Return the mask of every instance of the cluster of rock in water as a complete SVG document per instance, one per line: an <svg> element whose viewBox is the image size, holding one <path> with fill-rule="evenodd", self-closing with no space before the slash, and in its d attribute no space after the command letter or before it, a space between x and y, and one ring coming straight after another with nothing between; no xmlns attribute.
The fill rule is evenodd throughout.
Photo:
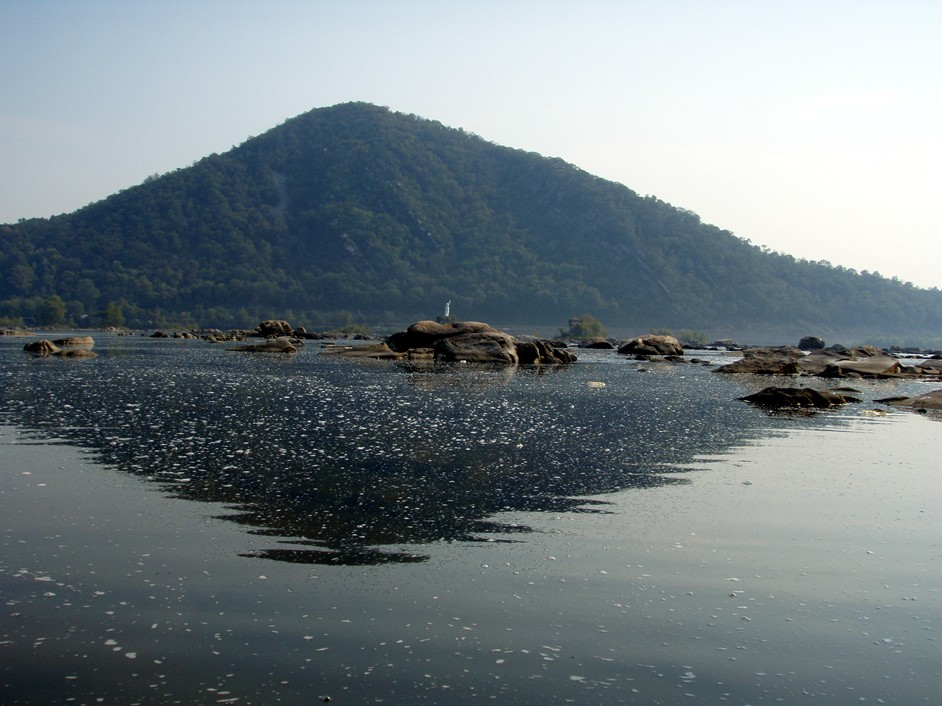
<svg viewBox="0 0 942 706"><path fill-rule="evenodd" d="M420 321L409 326L407 330L395 333L382 342L366 346L334 346L328 351L335 354L348 357L452 363L481 363L511 365L555 365L572 363L578 358L558 343L536 338L520 340L487 324L478 322L452 322Z"/></svg>
<svg viewBox="0 0 942 706"><path fill-rule="evenodd" d="M565 342L533 338L519 339L481 322L439 321L419 321L379 342L346 345L333 342L325 344L324 353L346 357L415 362L496 364L501 365L567 365L577 360ZM742 351L742 358L714 369L716 373L856 379L907 379L942 380L942 355L937 354L914 365L907 365L889 352L868 345L849 349L839 345L827 347L821 339L809 336L801 339L798 346L747 348L729 341L716 342L723 348ZM198 338L213 342L243 342L251 337L262 338L261 342L229 347L229 351L286 354L296 353L306 340L327 338L326 334L314 334L280 319L261 322L253 331L195 331L175 333L174 338ZM851 388L768 387L758 393L741 398L759 405L775 407L826 407L860 401ZM582 347L613 350L639 360L656 359L681 363L710 363L701 359L684 357L684 348L678 339L669 335L647 334L618 343L603 338L580 342ZM39 355L78 358L94 358L94 340L87 335L29 342L23 350ZM877 402L919 409L942 409L942 390L914 397L886 398ZM168 334L157 330L152 338L169 338Z"/></svg>
<svg viewBox="0 0 942 706"><path fill-rule="evenodd" d="M93 338L89 336L75 336L58 339L52 341L45 339L28 343L23 347L25 351L42 356L51 356L75 358L92 358L98 356L92 349L94 342Z"/></svg>

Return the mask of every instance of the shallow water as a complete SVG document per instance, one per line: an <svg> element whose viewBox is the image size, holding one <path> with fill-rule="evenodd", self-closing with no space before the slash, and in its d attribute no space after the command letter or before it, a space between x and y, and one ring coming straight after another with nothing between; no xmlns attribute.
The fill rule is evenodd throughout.
<svg viewBox="0 0 942 706"><path fill-rule="evenodd" d="M5 604L0 630L0 692L5 703L304 703L326 695L338 703L409 702L590 703L935 703L942 684L942 652L937 641L942 611L942 486L936 468L942 425L911 413L866 416L874 398L922 389L920 383L860 382L864 405L807 417L770 416L735 399L771 381L716 375L702 366L636 363L609 352L581 351L579 364L549 373L453 367L422 369L330 359L311 346L290 360L236 354L204 343L101 337L92 361L35 360L3 341L0 380L0 587Z"/></svg>

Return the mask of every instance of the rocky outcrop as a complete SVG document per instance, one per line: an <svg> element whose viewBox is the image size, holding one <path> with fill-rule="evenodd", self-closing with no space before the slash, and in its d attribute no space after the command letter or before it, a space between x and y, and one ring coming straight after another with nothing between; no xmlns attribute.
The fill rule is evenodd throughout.
<svg viewBox="0 0 942 706"><path fill-rule="evenodd" d="M809 388L783 387L777 387L771 386L751 395L739 398L759 406L773 408L805 407L820 408L827 408L844 404L861 402L861 400L843 392L828 390L817 390Z"/></svg>
<svg viewBox="0 0 942 706"><path fill-rule="evenodd" d="M646 356L683 356L683 349L679 341L676 337L668 335L647 334L622 342L618 348L618 353L625 355Z"/></svg>
<svg viewBox="0 0 942 706"><path fill-rule="evenodd" d="M219 343L239 341L243 341L247 338L245 332L236 330L222 331L218 329L210 329L198 332L199 338L211 343Z"/></svg>

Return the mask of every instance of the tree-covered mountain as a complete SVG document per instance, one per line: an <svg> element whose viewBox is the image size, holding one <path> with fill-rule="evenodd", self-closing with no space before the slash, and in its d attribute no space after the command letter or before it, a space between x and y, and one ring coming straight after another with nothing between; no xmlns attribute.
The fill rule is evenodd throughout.
<svg viewBox="0 0 942 706"><path fill-rule="evenodd" d="M888 335L942 333L942 291L918 289L907 283L769 252L701 220L696 214L589 174L561 160L500 146L440 123L357 102L307 112L223 154L213 154L187 168L164 174L67 215L0 226L0 317L54 323L59 319L150 325L173 321L212 326L244 326L271 315L315 327L351 322L401 322L438 315L448 299L458 317L495 322L558 326L575 314L590 312L609 327L675 327L720 330L881 331Z"/></svg>

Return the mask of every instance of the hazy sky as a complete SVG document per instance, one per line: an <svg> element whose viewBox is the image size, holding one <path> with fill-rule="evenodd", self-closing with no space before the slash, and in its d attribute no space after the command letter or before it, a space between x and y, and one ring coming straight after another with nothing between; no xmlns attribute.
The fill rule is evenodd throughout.
<svg viewBox="0 0 942 706"><path fill-rule="evenodd" d="M564 159L588 171L701 214L703 220L781 252L942 288L942 3L938 0L705 0L543 1L486 0L292 1L186 0L0 0L0 222L68 212L157 174L189 165L212 152L222 152L309 109L353 100L370 102L463 128L493 142Z"/></svg>

